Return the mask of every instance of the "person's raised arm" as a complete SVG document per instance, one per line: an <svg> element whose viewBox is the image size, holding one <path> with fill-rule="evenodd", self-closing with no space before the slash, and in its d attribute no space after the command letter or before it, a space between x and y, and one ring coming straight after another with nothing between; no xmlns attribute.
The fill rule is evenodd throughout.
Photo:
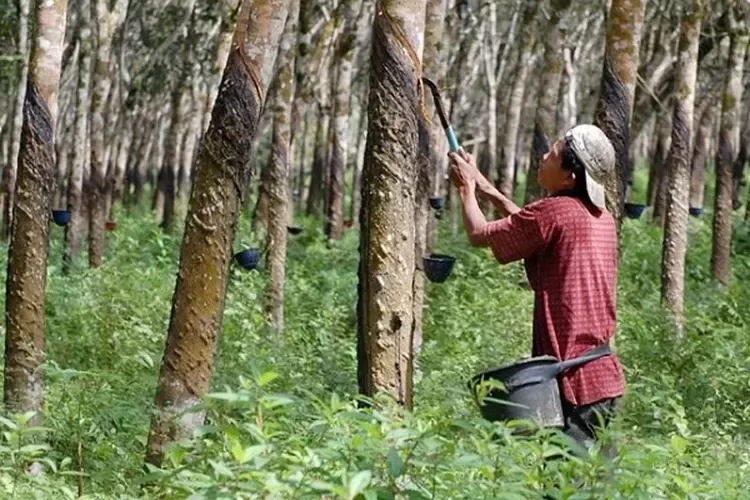
<svg viewBox="0 0 750 500"><path fill-rule="evenodd" d="M476 196L476 183L458 187L461 196L463 207L463 219L469 241L472 246L479 247L483 247L488 246L488 241L486 235L486 230L487 222L478 204Z"/></svg>
<svg viewBox="0 0 750 500"><path fill-rule="evenodd" d="M462 200L464 226L471 246L484 246L488 245L485 233L487 222L478 204L476 196L477 182L476 167L468 161L465 161L451 152L450 156L451 160L450 179L459 192Z"/></svg>
<svg viewBox="0 0 750 500"><path fill-rule="evenodd" d="M519 212L520 208L511 200L494 187L478 169L473 155L466 153L464 149L460 148L458 154L453 153L449 153L452 162L456 165L467 171L471 171L476 180L476 192L483 198L487 200L500 212L503 217Z"/></svg>
<svg viewBox="0 0 750 500"><path fill-rule="evenodd" d="M478 176L477 181L477 186L480 197L486 199L505 217L518 212L521 210L514 202L503 194L491 184L481 172L477 171Z"/></svg>

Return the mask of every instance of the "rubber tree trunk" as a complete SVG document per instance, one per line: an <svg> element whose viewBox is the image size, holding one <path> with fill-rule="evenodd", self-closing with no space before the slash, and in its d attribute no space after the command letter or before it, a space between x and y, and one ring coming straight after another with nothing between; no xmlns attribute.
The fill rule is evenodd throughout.
<svg viewBox="0 0 750 500"><path fill-rule="evenodd" d="M159 138L157 144L157 150L155 162L156 168L151 168L149 178L153 182L152 203L152 211L154 211L155 219L160 225L163 217L165 198L166 175L165 160L167 153L167 144L168 136L171 125L171 107L166 106L169 113L168 118L166 113L159 130ZM154 171L156 175L153 175Z"/></svg>
<svg viewBox="0 0 750 500"><path fill-rule="evenodd" d="M484 42L481 46L481 51L483 58L483 66L486 78L487 90L487 104L486 109L487 115L486 126L484 130L487 140L484 150L484 160L479 165L481 174L491 180L494 172L497 168L498 146L498 91L499 77L498 73L500 41L498 29L497 2L489 2L485 27L486 31ZM489 206L481 199L481 205L484 212Z"/></svg>
<svg viewBox="0 0 750 500"><path fill-rule="evenodd" d="M525 2L521 22L521 27L518 58L516 64L515 76L513 80L504 131L505 141L502 151L501 156L503 162L500 168L498 180L498 189L505 195L513 200L513 190L516 165L516 156L518 145L519 130L529 67L529 62L534 44L535 18L539 0L529 0Z"/></svg>
<svg viewBox="0 0 750 500"><path fill-rule="evenodd" d="M701 23L705 0L694 0L689 11L685 13L681 28L677 68L677 93L673 116L672 139L668 162L669 176L669 187L667 196L665 228L662 252L662 280L661 296L662 302L673 315L678 338L683 339L684 299L684 275L687 246L688 211L690 188L690 158L697 72L698 47Z"/></svg>
<svg viewBox="0 0 750 500"><path fill-rule="evenodd" d="M306 214L309 216L316 216L320 214L323 203L323 198L325 183L325 171L327 151L327 141L329 122L329 109L320 103L318 105L317 125L313 153L313 161L311 171L311 180L307 191L306 206Z"/></svg>
<svg viewBox="0 0 750 500"><path fill-rule="evenodd" d="M119 146L110 166L111 172L107 172L107 181L105 205L105 215L109 220L113 220L113 207L117 202L121 200L125 183L125 175L131 151L132 142L135 131L132 127L143 127L143 122L139 120L130 112L124 110L122 118L122 131L119 138Z"/></svg>
<svg viewBox="0 0 750 500"><path fill-rule="evenodd" d="M653 66L644 70L644 74L648 76L646 83L646 88L653 88L652 92L647 91L639 92L636 97L631 126L631 133L633 137L638 137L642 132L649 118L654 111L657 102L663 102L675 92L675 76L673 71L669 71L671 65L671 54L666 54L666 59ZM715 41L720 37L706 36L700 41L698 60L700 64L703 60L714 49ZM725 14L714 16L719 22L713 26L709 25L704 27L704 32L726 32L727 28L722 25L727 17Z"/></svg>
<svg viewBox="0 0 750 500"><path fill-rule="evenodd" d="M327 213L325 224L325 233L328 238L334 240L342 240L344 231L345 176L348 157L348 147L350 104L350 96L352 85L352 74L358 45L357 30L357 20L360 13L361 1L357 0L343 0L339 7L343 22L343 31L337 41L334 57L337 62L337 71L335 82L333 99L331 152L329 166L328 198Z"/></svg>
<svg viewBox="0 0 750 500"><path fill-rule="evenodd" d="M744 173L745 167L750 157L750 100L745 99L743 103L743 108L741 120L741 132L739 138L739 152L735 160L733 170L733 209L737 210L742 207L741 194L743 188L746 182L744 178Z"/></svg>
<svg viewBox="0 0 750 500"><path fill-rule="evenodd" d="M539 86L530 164L526 182L525 204L535 201L544 195L543 191L539 185L537 179L538 166L542 158L549 150L551 141L556 140L556 114L561 81L565 63L560 47L564 42L564 32L557 26L572 0L554 0L551 5L550 17L544 35L544 51L543 68L540 77L543 84Z"/></svg>
<svg viewBox="0 0 750 500"><path fill-rule="evenodd" d="M63 113L59 112L60 118L56 148L55 182L56 186L52 203L53 210L64 209L67 203L67 198L65 188L67 184L66 180L69 168L71 152L70 125L70 117L62 117ZM64 73L60 78L64 80Z"/></svg>
<svg viewBox="0 0 750 500"><path fill-rule="evenodd" d="M201 133L201 137L210 122L211 116L211 112L215 102L222 76L230 51L233 38L233 32L235 24L234 20L242 3L242 0L220 0L220 8L221 22L216 44L216 51L211 65L207 83L208 91L206 95L204 114L202 122L205 126Z"/></svg>
<svg viewBox="0 0 750 500"><path fill-rule="evenodd" d="M315 0L301 0L298 27L297 46L295 60L295 96L292 109L291 134L293 147L298 136L299 126L304 118L307 123L308 110L308 100L310 93L309 87L314 83L314 79L310 78L307 68L307 64L310 59L313 33L313 23L316 6ZM304 153L301 159L304 163Z"/></svg>
<svg viewBox="0 0 750 500"><path fill-rule="evenodd" d="M299 0L291 0L288 17L281 40L277 66L277 73L274 81L275 89L273 106L272 150L269 161L266 190L268 199L267 263L269 278L266 290L265 302L266 312L274 329L278 332L284 331L284 307L288 225L291 202L289 175L290 170L291 110L295 92L295 80L294 76L297 30L299 18Z"/></svg>
<svg viewBox="0 0 750 500"><path fill-rule="evenodd" d="M668 159L671 146L672 130L673 128L671 116L664 114L659 119L657 132L658 138L654 154L651 163L653 168L650 183L650 203L653 207L653 222L663 227L665 213L667 192L669 182Z"/></svg>
<svg viewBox="0 0 750 500"><path fill-rule="evenodd" d="M420 108L417 76L421 62L426 6L424 1L378 1L373 29L367 144L362 198L358 303L358 375L360 391L367 396L388 395L407 408L412 408L412 384L413 280L415 265L415 198L417 170L418 115Z"/></svg>
<svg viewBox="0 0 750 500"><path fill-rule="evenodd" d="M83 200L83 183L87 159L93 159L93 155L87 157L87 146L90 97L92 55L93 47L90 0L79 0L78 5L77 19L79 30L79 38L80 44L78 76L75 113L73 129L72 158L68 180L67 208L71 213L71 220L65 227L64 235L65 247L63 258L63 272L66 274L70 272L78 255L85 231L84 211L82 206Z"/></svg>
<svg viewBox="0 0 750 500"><path fill-rule="evenodd" d="M179 170L177 190L181 206L186 205L187 197L189 193L192 169L197 152L198 141L203 132L201 122L202 117L194 105L197 103L206 100L198 89L197 79L194 75L193 93L192 91L193 99L188 104L189 109L188 116L187 129L183 137L183 155ZM197 74L200 70L200 66L195 63L193 70L193 75Z"/></svg>
<svg viewBox="0 0 750 500"><path fill-rule="evenodd" d="M147 172L157 139L159 127L159 119L156 117L150 121L147 129L148 133L144 138L144 148L140 149L138 155L134 160L133 201L132 206L137 208L141 206Z"/></svg>
<svg viewBox="0 0 750 500"><path fill-rule="evenodd" d="M645 4L644 0L612 0L607 20L607 25L604 61L600 87L600 94L595 113L595 124L601 128L612 142L616 153L616 172L607 184L607 207L618 222L618 234L622 215L626 182L631 166L629 156L629 131L637 73L639 56L639 46L644 16Z"/></svg>
<svg viewBox="0 0 750 500"><path fill-rule="evenodd" d="M165 234L171 234L174 229L175 199L177 186L176 181L177 174L183 153L182 147L182 138L184 134L185 108L184 90L182 84L178 84L177 88L173 90L171 97L171 117L165 145L165 156L162 168L164 177L164 202L161 226Z"/></svg>
<svg viewBox="0 0 750 500"><path fill-rule="evenodd" d="M268 162L261 167L260 176L260 180L256 202L253 212L253 232L258 235L263 234L267 231L269 215L269 205L267 187L270 181L269 174L269 165Z"/></svg>
<svg viewBox="0 0 750 500"><path fill-rule="evenodd" d="M94 65L94 82L91 106L91 162L88 194L89 222L89 264L93 269L102 265L104 250L104 230L106 215L105 200L107 188L105 181L107 169L105 158L105 112L111 87L110 70L110 62L112 39L116 28L124 14L126 1L118 0L111 12L107 0L92 0L97 23L96 58Z"/></svg>
<svg viewBox="0 0 750 500"><path fill-rule="evenodd" d="M237 220L242 208L250 176L250 144L255 133L275 62L278 44L287 15L289 0L245 0L239 16L233 44L222 79L209 127L203 139L197 160L180 256L180 262L167 339L155 398L156 414L152 419L146 457L148 462L159 465L169 444L188 435L203 422L204 413L181 414L201 401L210 385L225 299Z"/></svg>
<svg viewBox="0 0 750 500"><path fill-rule="evenodd" d="M701 116L694 142L691 169L689 208L703 208L704 204L705 182L705 174L708 155L709 143L713 128L716 111L717 106L712 104L707 105Z"/></svg>
<svg viewBox="0 0 750 500"><path fill-rule="evenodd" d="M713 226L713 238L711 262L713 276L723 285L728 285L731 277L731 247L733 218L732 201L732 182L733 164L737 149L736 141L739 134L739 115L743 89L742 82L744 60L748 45L748 33L744 20L738 20L732 27L730 52L723 95L719 143L716 159L716 181Z"/></svg>
<svg viewBox="0 0 750 500"><path fill-rule="evenodd" d="M18 53L21 57L20 77L12 114L9 118L9 148L7 162L3 171L2 186L3 205L2 224L0 231L0 240L6 241L9 236L12 219L17 169L20 144L20 137L23 124L23 109L27 87L29 42L29 17L31 0L20 0L17 2L18 10Z"/></svg>
<svg viewBox="0 0 750 500"><path fill-rule="evenodd" d="M578 118L578 103L577 99L578 85L578 71L576 67L576 55L570 47L564 47L562 54L564 65L564 77L565 79L564 92L562 96L561 119L558 128L558 133L563 132L575 126Z"/></svg>
<svg viewBox="0 0 750 500"><path fill-rule="evenodd" d="M67 1L37 0L35 6L35 40L30 56L19 153L18 173L8 255L6 290L4 398L6 408L14 413L36 412L31 425L38 425L42 416L44 393L43 365L45 350L45 297L47 270L50 202L54 185L55 151L54 145L58 94L65 29Z"/></svg>
<svg viewBox="0 0 750 500"><path fill-rule="evenodd" d="M413 294L414 299L413 320L414 325L412 346L414 367L418 370L423 341L423 330L422 325L425 284L423 257L428 251L430 240L430 222L435 220L430 211L429 196L440 196L436 191L443 166L449 148L436 111L432 115L428 124L421 116L419 131L419 155L417 179L417 188L415 194L415 262ZM444 5L443 0L427 0L425 23L423 68L424 74L437 79L436 83L439 87L443 85L444 74L441 56L441 43L443 31ZM432 98L429 91L425 89L425 100Z"/></svg>
<svg viewBox="0 0 750 500"><path fill-rule="evenodd" d="M367 112L364 107L360 111L360 115L357 138L358 142L357 147L357 154L352 184L352 191L350 201L350 219L353 224L358 223L361 204L361 191L362 175L363 171L367 137Z"/></svg>
<svg viewBox="0 0 750 500"><path fill-rule="evenodd" d="M317 103L318 115L313 154L313 161L311 169L311 180L306 193L306 215L311 216L317 216L321 214L325 201L325 191L327 175L330 115L330 83L329 58L327 57L335 38L335 26L334 17L326 23L322 31L315 56L310 63L310 67L315 68L319 76L317 88ZM302 98L304 98L305 87L302 88Z"/></svg>

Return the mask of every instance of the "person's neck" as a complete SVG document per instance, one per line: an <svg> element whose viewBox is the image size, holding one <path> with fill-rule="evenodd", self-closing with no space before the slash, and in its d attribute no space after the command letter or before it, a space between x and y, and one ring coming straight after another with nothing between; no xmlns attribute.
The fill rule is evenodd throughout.
<svg viewBox="0 0 750 500"><path fill-rule="evenodd" d="M573 189L561 189L550 193L549 196L552 197L564 196L577 197Z"/></svg>

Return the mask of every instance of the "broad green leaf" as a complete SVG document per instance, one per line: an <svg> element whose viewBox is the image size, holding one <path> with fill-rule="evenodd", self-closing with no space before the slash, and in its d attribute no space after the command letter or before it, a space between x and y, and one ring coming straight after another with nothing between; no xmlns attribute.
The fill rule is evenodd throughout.
<svg viewBox="0 0 750 500"><path fill-rule="evenodd" d="M274 380L279 377L279 374L275 372L265 372L260 376L258 381L258 385L262 387L268 384Z"/></svg>
<svg viewBox="0 0 750 500"><path fill-rule="evenodd" d="M397 450L394 448L390 448L387 455L387 459L389 468L389 472L391 476L395 478L399 477L403 474L405 466L403 461Z"/></svg>
<svg viewBox="0 0 750 500"><path fill-rule="evenodd" d="M674 450L680 454L684 454L687 448L688 442L686 439L679 435L673 435L671 438L671 443Z"/></svg>
<svg viewBox="0 0 750 500"><path fill-rule="evenodd" d="M355 497L365 489L370 483L372 476L370 470L363 470L356 473L351 479L349 485L349 499L353 499Z"/></svg>
<svg viewBox="0 0 750 500"><path fill-rule="evenodd" d="M223 463L218 461L212 460L207 460L212 467L217 475L229 477L231 478L234 477L234 473Z"/></svg>

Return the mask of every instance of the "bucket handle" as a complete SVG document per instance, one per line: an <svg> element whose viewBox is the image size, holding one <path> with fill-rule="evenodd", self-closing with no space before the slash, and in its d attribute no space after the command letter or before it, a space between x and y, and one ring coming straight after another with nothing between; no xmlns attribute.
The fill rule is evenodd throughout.
<svg viewBox="0 0 750 500"><path fill-rule="evenodd" d="M574 368L613 353L608 342L603 345L589 351L583 355L566 361L557 363L558 370L556 374L557 375L569 369Z"/></svg>
<svg viewBox="0 0 750 500"><path fill-rule="evenodd" d="M583 355L563 362L558 362L550 365L534 367L526 372L525 376L517 376L510 379L505 385L507 391L511 392L524 386L541 383L555 378L563 372L603 357L612 353L609 343L606 343L587 352Z"/></svg>

